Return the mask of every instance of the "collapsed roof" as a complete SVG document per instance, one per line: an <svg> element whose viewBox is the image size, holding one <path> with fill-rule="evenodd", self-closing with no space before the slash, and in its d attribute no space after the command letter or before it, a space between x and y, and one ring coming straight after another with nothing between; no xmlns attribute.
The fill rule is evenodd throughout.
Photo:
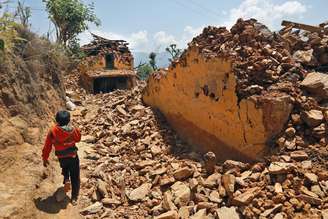
<svg viewBox="0 0 328 219"><path fill-rule="evenodd" d="M91 34L94 40L89 43L81 47L82 51L86 53L88 55L96 55L103 52L110 52L117 51L121 53L126 53L131 54L131 53L128 47L129 43L123 40L110 40L102 37L92 33Z"/></svg>

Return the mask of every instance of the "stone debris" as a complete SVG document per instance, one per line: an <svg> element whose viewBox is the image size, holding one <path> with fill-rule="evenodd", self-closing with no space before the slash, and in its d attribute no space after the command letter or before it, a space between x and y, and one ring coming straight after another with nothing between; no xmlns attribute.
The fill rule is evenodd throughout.
<svg viewBox="0 0 328 219"><path fill-rule="evenodd" d="M177 210L177 208L173 202L173 200L172 202L173 198L172 194L168 191L169 192L165 192L163 197L162 206L165 210Z"/></svg>
<svg viewBox="0 0 328 219"><path fill-rule="evenodd" d="M295 160L301 160L299 161L307 160L308 158L308 156L306 152L302 151L293 151L292 153L291 151L290 157Z"/></svg>
<svg viewBox="0 0 328 219"><path fill-rule="evenodd" d="M235 197L233 197L232 202L234 205L241 206L247 205L257 196L260 191L260 188L258 187L254 187L249 189L244 192L243 192Z"/></svg>
<svg viewBox="0 0 328 219"><path fill-rule="evenodd" d="M309 126L311 127L315 127L321 124L322 121L324 117L322 112L318 110L312 110L308 111L305 111L301 113L302 120Z"/></svg>
<svg viewBox="0 0 328 219"><path fill-rule="evenodd" d="M210 151L211 152L207 152L204 156L205 166L205 168L208 174L212 174L214 172L216 161L216 157L215 153L214 153Z"/></svg>
<svg viewBox="0 0 328 219"><path fill-rule="evenodd" d="M284 219L284 218L283 214L279 213L277 214L272 218L275 219Z"/></svg>
<svg viewBox="0 0 328 219"><path fill-rule="evenodd" d="M269 167L268 170L270 174L286 174L292 171L295 167L294 165L290 163L278 162L272 162Z"/></svg>
<svg viewBox="0 0 328 219"><path fill-rule="evenodd" d="M327 40L316 45L310 58L293 60L293 54L300 50L308 51L312 44L308 42L293 45L290 36L298 37L296 32L272 33L264 26L253 20L239 20L229 31L224 28L207 27L202 34L194 39L192 43L207 57L217 56L225 54L234 55L238 61L234 67L238 78L236 90L240 99L249 98L253 95L261 95L273 90L285 92L291 95L294 106L290 118L282 132L277 134L272 144L275 152L256 163L251 164L233 160L227 160L222 163L215 163L215 153L200 154L192 153L190 148L170 127L161 114L144 105L141 99L144 84L140 82L133 90L117 90L111 93L92 95L85 95L73 113L73 120L82 131L85 144L93 150L86 150L85 162L81 164L81 168L87 179L87 183L82 183L80 204L83 209L80 213L88 218L99 218L111 209L111 218L155 218L159 219L192 218L288 218L294 218L301 215L311 218L315 218L327 209L328 180L327 163L327 104L324 100L325 82L320 80L324 75L311 74L302 66L309 65L318 67L323 56L322 49L327 51ZM311 88L317 88L322 91L318 94ZM317 36L323 40L328 36ZM313 64L313 57L318 60Z"/></svg>
<svg viewBox="0 0 328 219"><path fill-rule="evenodd" d="M66 108L70 111L74 111L76 109L76 105L67 97L66 98Z"/></svg>
<svg viewBox="0 0 328 219"><path fill-rule="evenodd" d="M295 215L298 211L310 215L323 205L328 189L328 173L317 169L320 164L318 156L326 156L321 152L321 145L300 146L299 140L295 140L295 146L297 150L286 150L282 147L280 153L271 157L268 161L250 164L232 160L227 160L223 164L215 163L213 167L207 168L204 155L204 163L189 159L190 148L179 139L160 116L155 114L147 107L134 107L142 104L140 98L140 88L130 91L116 91L111 93L87 97L77 109L76 118L72 121L80 121L78 125L86 135L82 140L87 142L86 146L91 148L87 150L86 163L80 165L88 178L88 183L82 183L81 200L81 205L86 208L81 211L82 215L95 215L99 217L109 209L113 210L113 218L123 218L127 211L131 217L162 218L213 218L217 215L223 219L226 214L233 218L258 218L267 215L278 218L282 215ZM118 112L115 107L111 107L112 103L122 99L126 100L121 104L127 115ZM299 128L295 128L283 138L297 138ZM130 123L129 131L122 132L120 128ZM296 185L306 187L301 190L296 189ZM311 208L302 208L307 202ZM279 203L286 203L281 209ZM90 110L93 114L86 117ZM314 149L319 152L314 153Z"/></svg>
<svg viewBox="0 0 328 219"><path fill-rule="evenodd" d="M191 176L192 176L193 172L193 170L188 167L184 167L184 168L179 169L174 172L173 175L176 180L182 180L186 179Z"/></svg>
<svg viewBox="0 0 328 219"><path fill-rule="evenodd" d="M276 194L283 193L283 189L281 184L279 183L275 183L274 187L275 191Z"/></svg>
<svg viewBox="0 0 328 219"><path fill-rule="evenodd" d="M221 175L217 173L215 173L211 175L207 178L206 179L203 184L205 187L209 188L213 188L217 186L220 179L221 179Z"/></svg>
<svg viewBox="0 0 328 219"><path fill-rule="evenodd" d="M328 209L324 209L326 210L322 210L322 218L324 219L328 219Z"/></svg>
<svg viewBox="0 0 328 219"><path fill-rule="evenodd" d="M326 74L315 72L310 72L301 83L301 86L307 91L316 95L316 97L318 97L322 99L328 99L328 75Z"/></svg>
<svg viewBox="0 0 328 219"><path fill-rule="evenodd" d="M222 176L222 183L225 190L228 194L228 195L232 195L233 194L235 189L236 177L234 175L230 174L226 174Z"/></svg>
<svg viewBox="0 0 328 219"><path fill-rule="evenodd" d="M101 200L102 204L105 205L119 205L122 203L118 200L116 199L107 198L105 198Z"/></svg>
<svg viewBox="0 0 328 219"><path fill-rule="evenodd" d="M177 212L175 211L169 211L167 212L162 214L158 216L154 217L154 219L178 219L179 217Z"/></svg>
<svg viewBox="0 0 328 219"><path fill-rule="evenodd" d="M216 210L216 214L218 218L219 219L239 219L241 218L238 212L237 213L237 208L235 207L222 207Z"/></svg>
<svg viewBox="0 0 328 219"><path fill-rule="evenodd" d="M100 193L102 197L107 197L108 195L108 193L106 187L106 183L104 181L100 180L98 180L98 184L97 191Z"/></svg>
<svg viewBox="0 0 328 219"><path fill-rule="evenodd" d="M173 197L175 205L180 206L180 207L185 206L189 203L191 195L191 192L189 187L183 183L181 182L177 182L171 186L172 191L173 195Z"/></svg>
<svg viewBox="0 0 328 219"><path fill-rule="evenodd" d="M270 209L265 210L264 212L260 214L260 218L268 218L269 216L270 215L276 213L276 212L281 210L283 206L282 204L277 204L276 206Z"/></svg>
<svg viewBox="0 0 328 219"><path fill-rule="evenodd" d="M152 185L150 183L146 183L144 184L130 192L130 195L129 193L128 198L132 201L142 201L150 192L150 190Z"/></svg>
<svg viewBox="0 0 328 219"><path fill-rule="evenodd" d="M191 211L190 207L184 206L185 207L181 207L179 210L178 214L180 219L189 219L190 215L190 211Z"/></svg>
<svg viewBox="0 0 328 219"><path fill-rule="evenodd" d="M95 214L99 212L102 208L103 206L101 202L97 202L85 208L80 211L83 214Z"/></svg>
<svg viewBox="0 0 328 219"><path fill-rule="evenodd" d="M96 137L94 136L88 135L84 135L81 137L81 141L87 143L95 143L96 141Z"/></svg>
<svg viewBox="0 0 328 219"><path fill-rule="evenodd" d="M306 173L304 174L306 181L307 179L310 183L314 184L317 184L318 182L318 176L316 174L312 173Z"/></svg>
<svg viewBox="0 0 328 219"><path fill-rule="evenodd" d="M209 196L209 200L212 202L217 203L221 203L222 201L222 200L219 193L216 191L212 191Z"/></svg>
<svg viewBox="0 0 328 219"><path fill-rule="evenodd" d="M206 213L206 209L202 209L197 212L191 217L189 218L192 219L209 219L209 218Z"/></svg>
<svg viewBox="0 0 328 219"><path fill-rule="evenodd" d="M287 128L285 132L286 135L291 138L295 136L296 131L295 128L291 127L289 128Z"/></svg>
<svg viewBox="0 0 328 219"><path fill-rule="evenodd" d="M322 204L322 200L319 198L312 196L304 194L300 194L298 197L302 200L312 205L317 205L317 206Z"/></svg>

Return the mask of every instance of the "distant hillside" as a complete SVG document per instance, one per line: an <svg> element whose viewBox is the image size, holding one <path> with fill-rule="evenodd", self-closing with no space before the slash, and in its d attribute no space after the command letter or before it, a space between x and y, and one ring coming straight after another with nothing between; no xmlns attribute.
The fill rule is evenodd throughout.
<svg viewBox="0 0 328 219"><path fill-rule="evenodd" d="M164 51L165 52L155 53L157 54L156 59L158 67L163 68L168 67L170 63L169 62L170 54ZM141 63L148 63L149 59L149 53L143 52L133 52L134 58L134 65L137 66Z"/></svg>

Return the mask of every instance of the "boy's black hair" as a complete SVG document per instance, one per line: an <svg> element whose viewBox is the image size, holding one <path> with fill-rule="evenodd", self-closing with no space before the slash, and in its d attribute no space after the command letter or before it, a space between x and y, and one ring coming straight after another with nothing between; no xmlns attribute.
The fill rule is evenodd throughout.
<svg viewBox="0 0 328 219"><path fill-rule="evenodd" d="M70 113L68 111L64 110L60 111L59 110L56 114L56 118L55 116L56 122L57 122L59 126L63 126L68 125L68 124L70 121Z"/></svg>

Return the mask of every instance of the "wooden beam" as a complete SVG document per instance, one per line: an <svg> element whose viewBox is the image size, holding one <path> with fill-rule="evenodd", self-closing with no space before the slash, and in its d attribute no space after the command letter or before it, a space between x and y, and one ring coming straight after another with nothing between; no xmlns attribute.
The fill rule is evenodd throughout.
<svg viewBox="0 0 328 219"><path fill-rule="evenodd" d="M317 32L321 33L326 31L325 30L323 27L315 26L304 24L294 22L283 20L281 25L284 26L292 26L293 28L300 29L312 32Z"/></svg>
<svg viewBox="0 0 328 219"><path fill-rule="evenodd" d="M319 25L319 26L325 28L325 26L328 26L328 20L320 24Z"/></svg>

